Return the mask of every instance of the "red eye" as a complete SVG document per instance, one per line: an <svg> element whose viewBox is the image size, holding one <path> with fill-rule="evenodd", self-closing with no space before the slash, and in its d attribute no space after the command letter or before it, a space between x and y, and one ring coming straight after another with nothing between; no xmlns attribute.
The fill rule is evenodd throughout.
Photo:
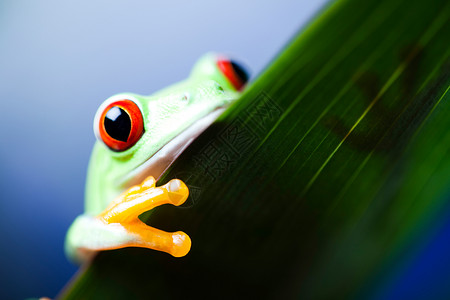
<svg viewBox="0 0 450 300"><path fill-rule="evenodd" d="M231 60L222 59L217 61L217 65L222 72L231 83L235 89L239 91L240 90L244 87L247 82L249 77L248 74L242 66L235 62Z"/></svg>
<svg viewBox="0 0 450 300"><path fill-rule="evenodd" d="M133 146L141 137L144 131L144 127L142 114L138 106L132 100L120 100L110 103L102 112L98 122L99 135L103 142L111 149L115 151L123 151Z"/></svg>

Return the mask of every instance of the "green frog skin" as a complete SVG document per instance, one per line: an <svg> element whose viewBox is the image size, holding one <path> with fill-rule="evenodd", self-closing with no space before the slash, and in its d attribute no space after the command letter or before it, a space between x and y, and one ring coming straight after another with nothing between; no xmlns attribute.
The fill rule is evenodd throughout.
<svg viewBox="0 0 450 300"><path fill-rule="evenodd" d="M188 235L181 231L168 233L149 226L139 220L138 215L164 204L181 205L187 199L189 192L187 186L178 179L171 180L166 185L157 187L155 182L193 140L199 135L231 104L238 98L248 80L248 76L241 66L225 57L217 54L210 53L200 58L187 79L148 96L126 93L115 95L103 102L97 111L94 121L94 130L97 140L93 149L88 169L85 196L85 212L76 218L66 234L65 250L68 257L77 262L81 262L89 258L98 251L130 247L141 247L166 252L176 257L184 256L190 251L191 241Z"/></svg>

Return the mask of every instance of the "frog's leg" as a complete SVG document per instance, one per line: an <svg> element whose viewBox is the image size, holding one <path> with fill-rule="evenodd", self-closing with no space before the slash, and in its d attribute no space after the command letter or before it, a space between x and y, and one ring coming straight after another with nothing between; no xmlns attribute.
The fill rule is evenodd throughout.
<svg viewBox="0 0 450 300"><path fill-rule="evenodd" d="M383 98L385 95L385 91L379 76L372 72L366 71L359 74L354 78L356 86L364 95L363 99L367 104L367 119L374 115L379 121L377 127L372 128L362 131L354 130L348 126L338 117L331 114L324 119L324 125L337 135L342 140L346 140L349 145L357 149L364 151L384 151L392 149L396 144L389 141L396 141L400 138L397 136L389 136L385 138L385 134L398 134L398 131L389 130L399 118L404 118L401 122L408 123L419 115L418 107L423 110L423 106L413 105L409 107L413 100L426 103L426 94L420 95L416 95L418 86L418 71L424 56L423 47L417 44L410 44L403 48L399 54L399 62L406 67L399 77L400 82L397 106L391 107L383 103ZM429 91L432 92L431 86ZM384 142L380 142L382 138Z"/></svg>
<svg viewBox="0 0 450 300"><path fill-rule="evenodd" d="M189 237L186 233L180 231L171 233L165 232L149 226L139 220L137 221L128 223L123 225L129 232L139 237L140 238L126 246L142 247L165 252L170 254L175 257L180 257L184 256L189 252L191 245L191 241Z"/></svg>
<svg viewBox="0 0 450 300"><path fill-rule="evenodd" d="M187 186L181 180L175 179L164 185L159 187L155 187L155 178L149 177L141 184L130 188L113 201L97 218L104 223L121 225L133 238L116 248L128 247L131 246L148 248L161 251L166 252L176 257L180 257L185 255L190 251L191 241L188 235L180 231L172 233L162 231L149 226L142 222L138 217L142 213L164 204L170 204L178 206L185 202L189 193Z"/></svg>

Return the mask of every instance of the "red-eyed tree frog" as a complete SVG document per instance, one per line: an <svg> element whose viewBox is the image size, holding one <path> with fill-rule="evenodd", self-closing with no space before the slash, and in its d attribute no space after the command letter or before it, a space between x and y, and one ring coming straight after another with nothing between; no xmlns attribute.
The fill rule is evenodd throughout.
<svg viewBox="0 0 450 300"><path fill-rule="evenodd" d="M190 251L191 241L187 234L180 231L172 233L162 231L145 224L137 217L141 214L163 204L181 205L188 197L188 188L181 180L175 179L162 186L156 187L156 181L194 139L199 135L238 97L248 80L247 72L238 64L223 56L210 53L201 58L195 65L189 77L185 80L148 96L126 93L114 95L101 104L94 119L94 131L97 138L89 163L85 195L85 213L77 217L71 226L66 236L65 249L67 254L72 260L80 262L90 257L97 251L127 247L142 247L166 252L176 257L183 257Z"/></svg>

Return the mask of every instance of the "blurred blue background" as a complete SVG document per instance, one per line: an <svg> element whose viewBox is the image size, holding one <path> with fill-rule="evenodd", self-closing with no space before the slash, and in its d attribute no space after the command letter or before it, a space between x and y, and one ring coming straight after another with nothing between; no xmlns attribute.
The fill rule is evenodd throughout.
<svg viewBox="0 0 450 300"><path fill-rule="evenodd" d="M92 132L92 119L99 104L108 97L119 92L131 92L148 94L186 77L196 59L209 50L232 54L244 61L255 74L262 70L295 33L326 1L228 1L224 2L204 1L194 3L177 1L158 2L138 1L69 1L43 0L39 1L1 0L0 5L0 90L2 100L0 135L0 234L1 238L0 257L1 299L22 299L26 297L49 296L53 298L75 272L77 268L66 260L63 251L65 232L75 217L83 211L83 198L85 174L94 136Z"/></svg>
<svg viewBox="0 0 450 300"><path fill-rule="evenodd" d="M0 295L2 299L19 299L42 296L54 297L78 269L64 257L63 246L65 233L74 218L82 212L85 174L94 136L92 132L92 119L99 104L108 97L119 92L131 92L148 94L186 77L197 58L207 51L217 51L231 54L245 62L254 75L260 72L297 31L322 7L326 0L306 1L234 1L221 2L205 1L193 3L183 2L112 1L0 0L0 91L2 105L0 123ZM446 209L439 224L434 224L419 242L421 248L400 267L393 268L392 274L373 295L373 299L411 299L436 298L434 291L445 289L445 295L450 294L449 285L441 280L449 278L450 218Z"/></svg>

